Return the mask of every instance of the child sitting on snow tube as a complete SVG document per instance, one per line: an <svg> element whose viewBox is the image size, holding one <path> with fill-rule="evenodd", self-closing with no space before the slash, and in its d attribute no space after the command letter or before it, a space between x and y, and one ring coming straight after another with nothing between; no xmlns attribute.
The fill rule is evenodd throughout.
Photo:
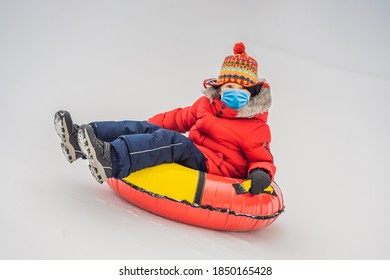
<svg viewBox="0 0 390 280"><path fill-rule="evenodd" d="M200 98L191 106L180 108L154 116L147 121L115 121L95 122L79 126L73 123L70 114L66 111L56 112L54 121L57 133L61 138L63 152L70 163L83 156L89 160L90 171L99 183L103 183L110 177L121 179L138 170L164 163L177 163L195 169L217 175L234 178L251 179L250 193L258 194L268 187L273 179L276 171L269 145L271 140L270 130L267 123L268 113L271 103L270 87L265 80L257 78L258 65L255 59L246 54L243 42L234 45L234 54L226 57L223 63L218 79L207 79L204 83L204 96ZM188 137L181 134L189 131Z"/></svg>

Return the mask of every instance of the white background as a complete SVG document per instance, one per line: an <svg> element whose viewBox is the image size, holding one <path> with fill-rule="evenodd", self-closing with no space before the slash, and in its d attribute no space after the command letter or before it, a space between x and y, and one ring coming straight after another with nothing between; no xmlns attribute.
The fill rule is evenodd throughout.
<svg viewBox="0 0 390 280"><path fill-rule="evenodd" d="M390 259L389 125L390 87L390 4L385 1L261 1L232 1L228 0L206 1L10 1L0 0L0 259L297 259ZM231 54L234 43L241 41L246 44L248 54L259 61L259 74L270 82L273 101L269 118L273 139L271 146L277 167L276 182L282 187L287 210L268 228L248 233L220 232L193 227L164 219L134 207L114 194L108 186L97 184L90 174L85 160L69 164L64 158L53 125L53 114L62 108L70 111L75 122L80 124L100 120L143 120L157 113L190 105L201 96L203 79L217 76L224 57Z"/></svg>

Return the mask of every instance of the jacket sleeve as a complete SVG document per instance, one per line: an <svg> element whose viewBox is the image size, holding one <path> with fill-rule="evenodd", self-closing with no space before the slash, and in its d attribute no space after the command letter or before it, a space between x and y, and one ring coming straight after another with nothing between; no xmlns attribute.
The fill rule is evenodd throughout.
<svg viewBox="0 0 390 280"><path fill-rule="evenodd" d="M251 140L246 142L244 149L245 155L248 161L248 175L253 169L259 168L265 170L273 181L276 170L276 166L275 168L273 156L270 149L270 144L271 138L269 126L265 123L261 128L257 129L250 137Z"/></svg>
<svg viewBox="0 0 390 280"><path fill-rule="evenodd" d="M158 114L148 119L148 122L159 126L163 128L173 130L182 133L189 131L192 126L196 124L196 115L198 106L201 99L199 99L191 106L183 108L179 108L166 112Z"/></svg>

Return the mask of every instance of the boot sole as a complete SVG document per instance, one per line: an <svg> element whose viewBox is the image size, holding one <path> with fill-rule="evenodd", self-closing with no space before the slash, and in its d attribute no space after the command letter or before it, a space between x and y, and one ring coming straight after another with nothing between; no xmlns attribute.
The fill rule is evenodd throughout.
<svg viewBox="0 0 390 280"><path fill-rule="evenodd" d="M77 158L76 153L76 151L73 146L70 142L70 134L68 128L68 126L65 120L65 112L62 111L55 113L54 122L56 132L61 139L61 146L63 153L66 158L70 163L74 162Z"/></svg>
<svg viewBox="0 0 390 280"><path fill-rule="evenodd" d="M81 150L88 160L89 162L89 168L93 177L101 184L105 182L108 179L104 170L105 169L97 159L96 153L93 146L88 133L85 127L82 128L78 130L78 142Z"/></svg>

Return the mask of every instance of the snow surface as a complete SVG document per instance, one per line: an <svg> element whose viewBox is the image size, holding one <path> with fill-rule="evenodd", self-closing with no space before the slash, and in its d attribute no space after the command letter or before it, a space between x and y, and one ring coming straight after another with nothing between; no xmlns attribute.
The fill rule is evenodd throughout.
<svg viewBox="0 0 390 280"><path fill-rule="evenodd" d="M390 4L386 1L238 1L225 0L209 1L78 1L0 1L0 152L1 156L0 217L0 259L390 259L390 202L389 164L390 44ZM145 119L157 113L192 104L201 94L203 79L217 76L224 57L231 54L234 43L240 41L246 44L248 53L258 59L260 75L270 82L273 101L269 120L273 137L271 146L278 169L276 179L285 196L286 210L269 228L247 233L221 232L184 225L151 214L135 207L115 195L108 186L97 184L90 174L85 160L69 164L64 158L53 125L53 114L61 108L70 111L75 122L82 123L99 120Z"/></svg>

